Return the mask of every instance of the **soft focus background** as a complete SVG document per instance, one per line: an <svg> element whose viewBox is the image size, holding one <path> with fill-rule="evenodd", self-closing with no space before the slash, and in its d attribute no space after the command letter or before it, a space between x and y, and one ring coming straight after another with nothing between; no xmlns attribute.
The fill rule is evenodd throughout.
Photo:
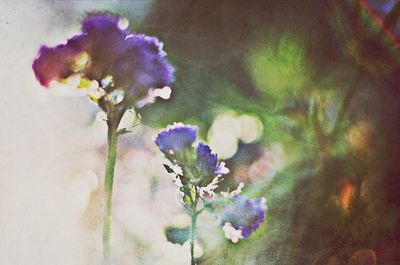
<svg viewBox="0 0 400 265"><path fill-rule="evenodd" d="M184 243L189 221L177 203L175 187L162 166L163 158L152 141L159 129L175 121L199 125L201 135L226 162L231 172L224 180L222 190L233 189L242 181L246 184L244 193L251 197L265 196L269 209L265 223L246 240L233 244L225 240L214 216L205 213L201 216L196 254L201 265L321 264L338 265L400 264L400 140L400 86L399 49L400 26L396 25L400 10L399 0L307 1L194 1L12 1L2 0L0 4L0 122L0 264L5 265L68 265L101 264L101 209L106 136L106 127L94 105L86 98L67 90L44 90L35 79L30 66L41 44L56 45L79 31L79 23L87 12L104 10L116 12L128 18L131 30L159 37L177 71L171 100L158 102L141 110L142 124L120 139L113 202L113 240L115 261L117 265L172 264L189 264L189 245ZM127 126L133 122L135 114L128 114L124 119Z"/></svg>

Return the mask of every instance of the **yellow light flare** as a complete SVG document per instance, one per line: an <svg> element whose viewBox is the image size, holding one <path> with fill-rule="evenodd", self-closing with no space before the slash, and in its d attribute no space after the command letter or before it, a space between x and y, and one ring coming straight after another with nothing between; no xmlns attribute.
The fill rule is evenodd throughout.
<svg viewBox="0 0 400 265"><path fill-rule="evenodd" d="M339 199L340 205L344 212L347 213L349 212L350 205L353 195L354 195L355 187L354 185L348 182L346 182L342 188L340 192Z"/></svg>
<svg viewBox="0 0 400 265"><path fill-rule="evenodd" d="M351 146L352 147L357 150L363 150L367 149L370 144L372 129L369 123L365 121L360 121L351 126L348 132L348 140Z"/></svg>
<svg viewBox="0 0 400 265"><path fill-rule="evenodd" d="M352 255L349 260L349 265L359 265L363 264L368 265L376 265L377 263L377 258L376 253L374 250L370 249L362 249L355 251Z"/></svg>
<svg viewBox="0 0 400 265"><path fill-rule="evenodd" d="M76 73L81 71L89 65L90 65L90 61L91 62L89 54L86 52L81 52L75 57L73 63L71 67L71 70Z"/></svg>

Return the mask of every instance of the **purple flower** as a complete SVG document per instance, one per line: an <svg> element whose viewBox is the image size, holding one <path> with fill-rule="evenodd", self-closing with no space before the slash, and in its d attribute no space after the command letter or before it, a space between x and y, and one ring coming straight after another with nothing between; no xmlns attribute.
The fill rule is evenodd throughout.
<svg viewBox="0 0 400 265"><path fill-rule="evenodd" d="M165 58L166 53L162 49L162 45L157 38L140 35L133 35L121 25L122 18L117 15L109 13L94 13L88 15L83 21L81 26L82 32L68 39L67 43L51 48L44 46L40 49L38 56L32 66L37 78L43 86L48 87L52 80L59 81L73 74L78 74L87 79L97 81L108 94L114 90L122 90L126 96L130 98L129 102L136 101L149 96L149 91L156 88L164 88L174 81L174 69ZM101 81L108 80L106 83ZM111 76L112 82L109 81Z"/></svg>
<svg viewBox="0 0 400 265"><path fill-rule="evenodd" d="M173 67L169 64L165 58L165 53L162 49L162 43L159 42L157 38L145 36L146 35L132 35L127 37L120 48L123 51L122 56L114 65L112 70L112 74L115 78L115 82L127 88L129 93L137 97L141 97L146 94L149 88L161 88L175 81L173 75L174 71Z"/></svg>
<svg viewBox="0 0 400 265"><path fill-rule="evenodd" d="M197 155L196 160L196 164L199 170L206 176L220 176L228 173L229 171L225 166L224 162L218 163L217 162L217 154L212 154L211 149L209 146L204 143L200 142L197 147L196 150Z"/></svg>
<svg viewBox="0 0 400 265"><path fill-rule="evenodd" d="M197 127L189 125L185 125L181 123L174 123L173 125L169 125L166 129L160 131L156 137L155 142L158 147L164 154L169 155L177 153L187 148L191 148L196 139L197 135Z"/></svg>
<svg viewBox="0 0 400 265"><path fill-rule="evenodd" d="M239 195L235 195L232 199L232 203L227 205L222 211L221 216L221 224L223 227L226 237L232 240L235 244L239 239L248 237L251 233L255 231L264 220L264 214L267 208L265 204L265 198L260 198L253 200L247 198L247 197Z"/></svg>

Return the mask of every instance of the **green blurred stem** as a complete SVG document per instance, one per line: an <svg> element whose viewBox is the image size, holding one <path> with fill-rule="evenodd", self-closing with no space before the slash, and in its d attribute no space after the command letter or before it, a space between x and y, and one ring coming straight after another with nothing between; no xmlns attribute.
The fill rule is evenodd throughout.
<svg viewBox="0 0 400 265"><path fill-rule="evenodd" d="M105 173L104 194L104 202L103 225L103 249L104 265L111 265L111 255L110 236L111 232L112 210L112 193L113 187L114 171L116 160L116 154L118 135L117 130L118 124L110 122L108 125L108 136L107 157Z"/></svg>
<svg viewBox="0 0 400 265"><path fill-rule="evenodd" d="M361 79L362 75L362 71L358 70L352 82L351 82L343 99L335 120L333 128L330 136L333 141L337 138L336 137L339 133L341 122L342 122L349 107L351 102L355 95L359 86L358 85L358 84Z"/></svg>
<svg viewBox="0 0 400 265"><path fill-rule="evenodd" d="M319 106L318 103L315 103L312 108L311 121L315 131L317 140L321 151L324 152L326 151L328 144L326 140L326 136L322 129L321 124L318 117L319 110Z"/></svg>

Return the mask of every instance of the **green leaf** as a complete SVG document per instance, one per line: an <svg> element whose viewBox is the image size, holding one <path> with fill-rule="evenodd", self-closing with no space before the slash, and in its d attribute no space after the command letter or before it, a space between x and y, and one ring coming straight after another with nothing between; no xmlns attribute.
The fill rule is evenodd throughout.
<svg viewBox="0 0 400 265"><path fill-rule="evenodd" d="M168 173L175 173L173 169L169 166L165 164L163 164L164 167Z"/></svg>
<svg viewBox="0 0 400 265"><path fill-rule="evenodd" d="M175 227L166 227L164 230L165 236L166 236L168 241L175 244L177 243L183 245L189 238L189 226L181 228Z"/></svg>

